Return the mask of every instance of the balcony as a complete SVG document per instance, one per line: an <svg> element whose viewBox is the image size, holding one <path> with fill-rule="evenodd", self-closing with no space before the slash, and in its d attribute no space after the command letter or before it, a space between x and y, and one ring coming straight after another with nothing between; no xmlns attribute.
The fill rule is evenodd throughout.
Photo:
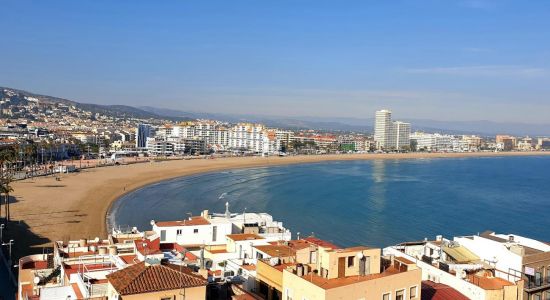
<svg viewBox="0 0 550 300"><path fill-rule="evenodd" d="M537 280L533 278L532 278L525 280L525 284L524 288L526 292L534 292L549 288L550 288L550 276L546 276L548 277L541 277L541 278Z"/></svg>

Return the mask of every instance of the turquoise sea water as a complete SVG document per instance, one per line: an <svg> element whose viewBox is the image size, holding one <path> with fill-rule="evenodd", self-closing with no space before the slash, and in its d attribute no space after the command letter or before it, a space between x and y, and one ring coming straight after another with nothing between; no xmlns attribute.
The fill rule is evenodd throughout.
<svg viewBox="0 0 550 300"><path fill-rule="evenodd" d="M186 218L188 212L198 214L204 209L220 213L224 211L224 202L229 201L231 212L268 212L294 232L305 236L314 232L316 236L343 246L361 244L382 247L400 242L432 238L439 234L447 236L476 234L488 229L504 233L515 233L550 242L550 156L540 157L510 157L356 161L332 162L227 171L179 178L144 187L120 198L111 209L109 220L118 225L136 226L142 230L150 230L149 220L172 220Z"/></svg>

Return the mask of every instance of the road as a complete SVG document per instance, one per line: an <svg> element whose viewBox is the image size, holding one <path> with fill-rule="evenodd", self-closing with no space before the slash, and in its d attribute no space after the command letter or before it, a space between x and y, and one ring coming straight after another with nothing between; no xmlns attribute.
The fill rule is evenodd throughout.
<svg viewBox="0 0 550 300"><path fill-rule="evenodd" d="M12 284L8 274L8 270L6 269L4 264L0 261L0 299L5 300L15 300L15 289Z"/></svg>

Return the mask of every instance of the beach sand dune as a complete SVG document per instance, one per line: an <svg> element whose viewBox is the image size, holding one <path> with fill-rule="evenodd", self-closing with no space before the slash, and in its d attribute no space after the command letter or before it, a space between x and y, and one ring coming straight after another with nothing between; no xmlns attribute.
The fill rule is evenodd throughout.
<svg viewBox="0 0 550 300"><path fill-rule="evenodd" d="M255 167L286 164L309 163L334 160L391 159L438 158L522 155L550 155L550 152L512 152L510 153L466 153L448 154L440 153L380 154L362 154L278 157L253 157L181 160L158 162L150 162L109 167L87 169L78 173L64 174L59 181L52 177L41 177L13 183L14 190L11 207L10 205L12 220L4 239L11 238L15 240L15 252L20 256L32 253L42 253L44 247L51 247L51 241L85 238L107 237L105 218L111 203L124 194L146 185L171 178L200 173L229 169Z"/></svg>

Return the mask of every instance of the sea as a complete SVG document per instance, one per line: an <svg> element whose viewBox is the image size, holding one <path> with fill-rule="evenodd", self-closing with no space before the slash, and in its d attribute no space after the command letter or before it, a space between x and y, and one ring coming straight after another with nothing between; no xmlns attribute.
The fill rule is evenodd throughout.
<svg viewBox="0 0 550 300"><path fill-rule="evenodd" d="M472 235L488 230L506 234L512 233L550 242L550 156L508 156L504 157L432 158L426 159L339 161L232 170L182 177L146 186L123 196L113 204L107 218L111 227L135 226L141 230L151 230L150 220L181 220L207 209L211 212L223 213L227 201L231 212L267 212L291 230L295 239L299 231L301 237L313 235L343 247L358 245L383 247L406 241L433 240L437 234L447 238L455 236Z"/></svg>

